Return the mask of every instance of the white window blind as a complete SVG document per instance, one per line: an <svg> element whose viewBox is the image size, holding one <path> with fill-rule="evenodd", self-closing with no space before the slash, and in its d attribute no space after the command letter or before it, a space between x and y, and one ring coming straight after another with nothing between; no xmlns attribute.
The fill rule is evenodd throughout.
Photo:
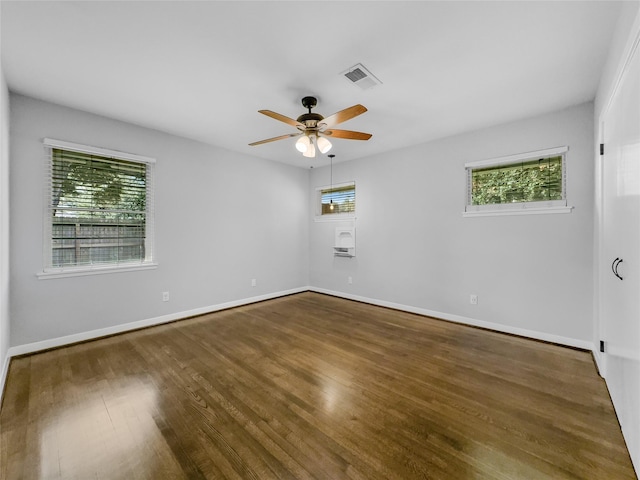
<svg viewBox="0 0 640 480"><path fill-rule="evenodd" d="M145 157L46 139L45 144L47 163L47 181L44 229L45 233L44 272L74 271L149 264L153 262L153 159Z"/></svg>
<svg viewBox="0 0 640 480"><path fill-rule="evenodd" d="M355 213L356 200L355 195L355 182L340 184L329 187L321 187L317 189L318 195L318 208L317 215L321 216L330 215L353 216Z"/></svg>

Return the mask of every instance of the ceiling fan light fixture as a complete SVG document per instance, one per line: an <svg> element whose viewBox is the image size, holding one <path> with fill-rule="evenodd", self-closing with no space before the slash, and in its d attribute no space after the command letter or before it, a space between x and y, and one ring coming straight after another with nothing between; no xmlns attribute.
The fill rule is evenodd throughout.
<svg viewBox="0 0 640 480"><path fill-rule="evenodd" d="M330 141L324 137L317 137L316 143L318 148L322 154L324 154L328 152L332 147L332 145Z"/></svg>
<svg viewBox="0 0 640 480"><path fill-rule="evenodd" d="M297 141L295 145L297 150L301 152L301 153L305 153L309 148L310 144L312 146L311 140L308 136L304 135Z"/></svg>
<svg viewBox="0 0 640 480"><path fill-rule="evenodd" d="M304 156L308 158L314 158L315 156L316 151L313 140L312 135L307 136L309 137L304 136L308 139L309 144L307 148L303 153L303 157Z"/></svg>
<svg viewBox="0 0 640 480"><path fill-rule="evenodd" d="M303 154L303 156L310 158L314 158L315 156L315 148L313 144L311 143L309 147Z"/></svg>

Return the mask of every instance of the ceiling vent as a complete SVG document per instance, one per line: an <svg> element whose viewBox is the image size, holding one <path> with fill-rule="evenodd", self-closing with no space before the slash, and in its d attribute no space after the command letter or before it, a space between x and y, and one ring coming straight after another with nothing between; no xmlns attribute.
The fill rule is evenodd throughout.
<svg viewBox="0 0 640 480"><path fill-rule="evenodd" d="M366 90L381 84L383 83L378 79L369 71L361 64L358 64L341 73L346 78L353 84L357 86L363 90Z"/></svg>

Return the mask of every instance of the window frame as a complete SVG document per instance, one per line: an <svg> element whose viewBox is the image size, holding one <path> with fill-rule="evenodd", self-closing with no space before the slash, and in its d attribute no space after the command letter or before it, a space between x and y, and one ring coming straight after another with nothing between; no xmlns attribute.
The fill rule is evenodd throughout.
<svg viewBox="0 0 640 480"><path fill-rule="evenodd" d="M43 222L43 266L42 271L37 273L37 278L46 279L90 275L153 269L157 267L154 248L154 182L155 158L98 147L89 146L50 138L43 138L43 144L45 155L45 174ZM141 260L79 265L57 266L52 266L52 239L53 225L51 213L53 162L53 149L63 150L113 159L144 164L146 168L145 181L145 258Z"/></svg>
<svg viewBox="0 0 640 480"><path fill-rule="evenodd" d="M483 216L510 215L543 214L570 213L574 207L568 205L567 198L567 158L568 146L561 146L552 148L473 162L465 163L465 180L466 184L465 195L465 207L463 213L464 217ZM557 157L562 157L562 200L556 200L492 204L472 205L472 175L474 170L523 163L544 158Z"/></svg>
<svg viewBox="0 0 640 480"><path fill-rule="evenodd" d="M347 219L352 219L356 217L357 202L356 183L355 181L354 181L316 187L314 200L315 220L316 222L331 221L341 221ZM356 205L353 212L335 213L322 213L322 194L328 190L339 190L353 186L354 194L354 200Z"/></svg>

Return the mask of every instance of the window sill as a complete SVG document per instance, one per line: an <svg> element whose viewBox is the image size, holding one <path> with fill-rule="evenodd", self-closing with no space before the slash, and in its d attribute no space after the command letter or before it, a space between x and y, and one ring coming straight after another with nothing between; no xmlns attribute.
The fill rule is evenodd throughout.
<svg viewBox="0 0 640 480"><path fill-rule="evenodd" d="M319 216L314 217L315 222L323 222L342 221L346 221L355 220L356 216L353 214L344 213L346 214L330 214Z"/></svg>
<svg viewBox="0 0 640 480"><path fill-rule="evenodd" d="M495 216L518 215L547 214L562 214L571 213L574 207L570 206L563 206L561 207L553 207L531 208L507 209L490 210L470 211L466 211L462 212L463 217L472 217Z"/></svg>
<svg viewBox="0 0 640 480"><path fill-rule="evenodd" d="M51 269L47 271L37 273L37 277L41 280L82 276L96 275L135 271L156 269L158 267L158 263L145 263L143 264L124 264L116 266L109 265L105 266L79 267L72 267L56 269Z"/></svg>

